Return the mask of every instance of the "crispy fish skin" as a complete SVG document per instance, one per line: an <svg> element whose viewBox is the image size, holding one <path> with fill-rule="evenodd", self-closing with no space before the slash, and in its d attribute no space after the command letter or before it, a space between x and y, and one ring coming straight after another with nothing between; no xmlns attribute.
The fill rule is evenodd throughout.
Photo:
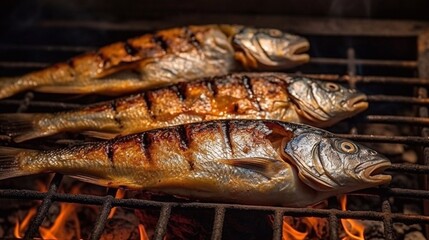
<svg viewBox="0 0 429 240"><path fill-rule="evenodd" d="M304 206L316 203L327 197L358 189L381 184L390 181L390 176L380 175L380 168L386 168L390 163L387 159L362 146L343 139L335 138L332 134L306 126L275 121L239 120L223 120L181 125L168 128L157 129L102 142L48 151L26 150L0 147L0 179L47 172L57 172L74 176L84 181L110 187L122 187L175 194L195 199L265 205ZM326 164L326 157L336 158L334 162Z"/></svg>
<svg viewBox="0 0 429 240"><path fill-rule="evenodd" d="M101 48L97 51L84 54L71 59L67 62L56 64L45 69L27 74L21 77L0 79L0 99L31 89L44 92L65 93L96 93L114 95L130 92L174 82L184 79L192 79L201 77L225 74L241 68L255 69L291 67L308 61L308 55L300 54L294 54L308 48L308 42L304 39L297 36L279 32L271 32L266 29L256 29L235 25L207 25L203 26L192 26L163 30L106 46ZM252 48L254 51L247 51L246 48ZM278 58L277 53L284 56ZM253 49L257 45L258 49Z"/></svg>
<svg viewBox="0 0 429 240"><path fill-rule="evenodd" d="M317 98L313 95L295 94L295 91L317 88L322 88L325 83L314 80L294 77L281 73L237 73L228 75L202 79L197 81L185 82L153 90L149 90L139 94L89 106L65 112L50 114L0 114L0 131L13 137L14 142L18 142L62 132L85 132L91 136L108 139L120 135L135 133L151 129L201 121L221 119L270 119L301 123L306 123L316 126L325 126L333 124L366 109L367 103L357 108L352 107L348 108L346 102L365 99L364 94L329 83L330 87L338 87L332 92L320 93ZM316 100L328 98L333 99L330 103L323 102L326 109L324 118L320 119L314 117L308 118L304 110L311 113L320 109ZM308 84L301 84L318 82L320 85ZM307 102L314 104L314 109L305 106L313 106ZM331 94L340 94L337 98Z"/></svg>

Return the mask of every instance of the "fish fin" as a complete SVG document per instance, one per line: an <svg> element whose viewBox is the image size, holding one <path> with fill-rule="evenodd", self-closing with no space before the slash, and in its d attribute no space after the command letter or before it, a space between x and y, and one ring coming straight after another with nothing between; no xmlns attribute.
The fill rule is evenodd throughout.
<svg viewBox="0 0 429 240"><path fill-rule="evenodd" d="M70 175L70 177L71 177L78 180L89 183L97 185L107 185L107 181L100 178L94 177L96 176L80 175ZM106 181L106 183L103 182Z"/></svg>
<svg viewBox="0 0 429 240"><path fill-rule="evenodd" d="M7 147L1 146L0 149L0 180L16 177L28 175L33 174L25 171L20 168L19 163L19 159L17 155L23 152L37 152L37 150L22 149L18 148Z"/></svg>
<svg viewBox="0 0 429 240"><path fill-rule="evenodd" d="M119 136L119 133L104 132L92 131L86 131L81 133L82 134L91 137L96 138L108 140L116 137Z"/></svg>
<svg viewBox="0 0 429 240"><path fill-rule="evenodd" d="M138 74L130 72L124 72L111 75L103 78L97 79L91 79L87 81L69 83L67 84L45 86L41 86L35 89L35 91L42 92L50 93L71 94L87 94L96 93L106 95L116 96L121 94L128 93L136 92L150 85L151 84L147 81L142 80Z"/></svg>
<svg viewBox="0 0 429 240"><path fill-rule="evenodd" d="M12 137L13 141L17 143L41 137L55 134L56 132L55 130L43 131L37 127L37 123L35 122L35 118L36 114L26 113L8 113L4 114L0 114L0 133L7 135Z"/></svg>
<svg viewBox="0 0 429 240"><path fill-rule="evenodd" d="M285 163L283 161L275 159L265 158L260 158L257 157L253 158L230 159L224 159L219 161L225 164L236 167L248 169L255 172L259 173L269 179L270 179L276 175L277 175L279 170L283 168Z"/></svg>

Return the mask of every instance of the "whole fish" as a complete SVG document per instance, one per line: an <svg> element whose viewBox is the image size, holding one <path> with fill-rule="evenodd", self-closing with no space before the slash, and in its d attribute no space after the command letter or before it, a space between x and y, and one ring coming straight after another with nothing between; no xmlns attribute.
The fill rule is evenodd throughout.
<svg viewBox="0 0 429 240"><path fill-rule="evenodd" d="M125 135L150 129L207 120L224 119L271 119L310 124L314 126L325 127L352 116L366 109L368 105L365 94L344 87L338 84L301 77L294 77L281 73L240 73L181 83L131 96L63 112L48 114L0 114L0 132L11 136L16 143L31 139L63 132L83 132L94 137L109 139L121 134Z"/></svg>
<svg viewBox="0 0 429 240"><path fill-rule="evenodd" d="M0 79L0 99L5 98L26 90L57 93L76 93L80 94L95 93L113 95L128 93L185 79L187 80L202 77L226 74L241 69L265 70L270 69L284 69L308 62L309 58L308 54L300 54L309 48L309 44L306 39L274 29L263 29L234 25L202 25L168 29L130 39L103 47L96 51L77 56L63 63L56 64L50 67L18 77Z"/></svg>
<svg viewBox="0 0 429 240"><path fill-rule="evenodd" d="M266 120L217 120L176 126L152 130L107 141L53 150L41 151L0 147L0 179L26 175L53 172L71 175L84 181L107 187L119 187L178 195L192 199L249 204L290 206L299 207L314 204L328 197L378 185L389 183L391 176L381 174L383 170L390 166L390 161L373 150L348 140L336 137L331 133L304 125Z"/></svg>

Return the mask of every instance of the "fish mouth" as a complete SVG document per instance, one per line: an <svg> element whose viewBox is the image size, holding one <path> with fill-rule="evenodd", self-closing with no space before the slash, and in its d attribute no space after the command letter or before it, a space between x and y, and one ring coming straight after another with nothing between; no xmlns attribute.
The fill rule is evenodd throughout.
<svg viewBox="0 0 429 240"><path fill-rule="evenodd" d="M349 107L355 110L360 112L368 108L367 96L364 94L358 94L358 95L349 100L348 103Z"/></svg>
<svg viewBox="0 0 429 240"><path fill-rule="evenodd" d="M290 59L295 62L299 62L304 63L309 61L310 60L310 56L308 54L304 54L304 52L308 51L310 47L310 45L308 41L304 39L303 40L296 42L289 46L287 47L290 48L290 52L291 54Z"/></svg>
<svg viewBox="0 0 429 240"><path fill-rule="evenodd" d="M364 171L364 175L366 179L377 184L388 184L391 180L392 177L390 175L382 174L385 170L391 166L391 162L384 162L383 160L383 162L373 165L369 167Z"/></svg>

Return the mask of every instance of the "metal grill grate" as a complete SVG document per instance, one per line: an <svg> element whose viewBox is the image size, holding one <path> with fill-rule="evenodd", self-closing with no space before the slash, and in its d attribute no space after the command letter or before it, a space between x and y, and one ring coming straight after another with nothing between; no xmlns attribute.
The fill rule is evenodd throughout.
<svg viewBox="0 0 429 240"><path fill-rule="evenodd" d="M346 218L383 221L385 239L394 239L393 222L418 223L429 225L429 192L428 187L429 165L429 122L427 106L429 99L427 95L427 86L429 86L429 32L417 31L403 22L395 24L400 24L404 36L412 36L417 38L418 60L389 60L357 59L355 50L353 46L348 48L346 52L346 58L335 58L313 57L310 65L330 66L335 65L346 67L346 75L316 74L306 71L304 67L296 74L312 76L328 80L348 83L352 87L359 85L385 85L414 86L415 90L415 96L398 96L374 94L369 96L370 104L387 103L405 104L416 109L417 115L411 116L377 115L365 115L348 121L348 133L337 134L358 141L370 143L397 143L415 146L421 149L419 164L393 164L389 170L393 175L397 172L422 175L422 187L418 189L410 189L383 187L359 191L349 195L361 195L376 196L381 199L380 211L342 211L335 207L327 209L289 208L258 206L250 206L231 204L198 203L161 202L138 199L115 199L113 195L99 196L80 194L70 194L57 192L63 177L57 173L50 184L47 192L41 192L29 190L0 189L0 199L10 199L43 200L25 234L25 238L31 238L37 235L38 230L53 202L67 202L100 206L100 211L89 239L99 239L105 227L108 215L112 207L123 207L137 209L155 208L160 210L160 214L153 239L163 239L172 209L177 208L201 208L212 209L214 213L211 239L221 239L224 227L225 212L234 209L245 211L255 210L268 212L274 214L273 229L273 239L278 240L282 238L282 228L283 216L304 217L319 217L328 219L330 239L339 239L338 228L340 219ZM420 130L418 136L402 136L368 135L358 134L357 121L368 123L402 124L418 126ZM60 103L49 101L49 99L33 100L33 93L28 93L19 98L0 100L0 106L15 107L17 112L25 112L33 108L66 109L81 106L74 103ZM148 30L148 27L136 28L137 24L129 26L125 24L111 24L88 22L69 23L65 22L43 22L39 27L45 28L49 31L54 31L57 27L70 28L75 26L105 31ZM386 76L375 76L357 75L357 69L362 66L382 67L411 69L418 71L418 77ZM392 206L390 201L391 197L418 199L423 200L424 215L408 215L400 213L392 213ZM75 53L92 49L91 47L81 46L73 47L53 45L35 46L12 45L2 44L0 50L19 51L71 52ZM400 32L395 32L383 28L389 22L377 22L372 27L368 21L362 22L350 22L351 26L359 30L351 35L374 36L402 36ZM346 32L344 27L351 28L343 20L339 20L335 25L323 33L309 22L308 26L301 22L302 32L311 35L343 35L351 32L349 28ZM30 62L9 61L2 59L0 63L0 69L17 69L21 70L44 67L49 64L42 61ZM287 23L277 22L279 29ZM285 21L296 22L294 18L286 18ZM181 24L186 24L188 20L183 20ZM156 28L164 28L157 23ZM425 233L429 237L429 228ZM0 139L7 140L7 136ZM296 26L295 30L299 32Z"/></svg>

